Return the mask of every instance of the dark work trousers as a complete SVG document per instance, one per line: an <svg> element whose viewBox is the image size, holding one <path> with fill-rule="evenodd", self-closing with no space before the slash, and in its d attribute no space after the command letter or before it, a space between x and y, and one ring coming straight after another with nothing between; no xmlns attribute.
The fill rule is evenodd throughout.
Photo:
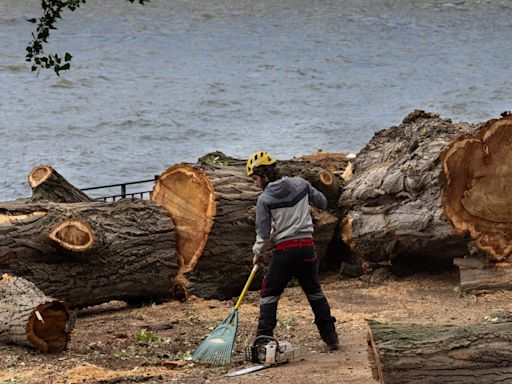
<svg viewBox="0 0 512 384"><path fill-rule="evenodd" d="M331 315L330 307L320 285L318 270L318 262L314 246L294 247L279 251L274 250L262 286L260 304L260 314L256 336L264 335L273 336L273 331L277 323L277 307L280 296L292 278L296 277L306 295L315 316L315 322L322 338L329 346L337 341L337 336L334 324L336 320Z"/></svg>

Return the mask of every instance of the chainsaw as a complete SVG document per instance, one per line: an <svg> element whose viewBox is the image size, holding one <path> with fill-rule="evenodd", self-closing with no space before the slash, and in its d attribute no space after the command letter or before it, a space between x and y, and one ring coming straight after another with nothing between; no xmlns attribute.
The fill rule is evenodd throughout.
<svg viewBox="0 0 512 384"><path fill-rule="evenodd" d="M258 364L253 366L236 371L227 374L227 376L232 377L238 376L268 368L275 367L286 363L296 357L296 352L290 343L286 341L279 341L274 337L262 335L257 337L253 343L253 345L246 349L246 361Z"/></svg>

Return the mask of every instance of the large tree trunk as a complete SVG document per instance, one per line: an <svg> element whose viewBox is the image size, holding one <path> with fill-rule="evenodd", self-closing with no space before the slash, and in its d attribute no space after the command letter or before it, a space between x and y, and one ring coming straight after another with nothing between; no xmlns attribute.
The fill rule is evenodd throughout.
<svg viewBox="0 0 512 384"><path fill-rule="evenodd" d="M0 341L36 348L46 353L57 353L65 350L73 327L73 321L70 317L66 304L62 302L48 297L33 284L28 281L18 277L10 277L5 273L0 283Z"/></svg>
<svg viewBox="0 0 512 384"><path fill-rule="evenodd" d="M69 204L41 202L37 203L17 202L1 203L0 208L0 271L23 277L32 282L46 294L66 302L72 307L82 307L112 300L134 300L148 298L169 298L171 286L178 268L175 250L174 225L164 209L149 201L135 200L123 200L112 203L86 202Z"/></svg>
<svg viewBox="0 0 512 384"><path fill-rule="evenodd" d="M481 125L455 124L438 116L420 111L416 111L404 119L402 124L377 133L370 142L357 156L354 162L354 175L347 183L339 201L344 218L340 230L343 240L350 248L351 254L344 262L357 266L353 269L358 273L367 272L380 264L390 265L398 272L429 268L447 268L452 265L453 258L464 256L467 252L467 240L459 236L443 212L443 200L444 186L442 182L443 163L441 157L442 151L461 135L477 132Z"/></svg>
<svg viewBox="0 0 512 384"><path fill-rule="evenodd" d="M512 382L512 323L509 316L499 317L492 316L493 323L468 326L420 325L410 324L386 324L370 321L368 339L370 363L374 379L383 384L422 384L433 383L456 384L491 384Z"/></svg>
<svg viewBox="0 0 512 384"><path fill-rule="evenodd" d="M173 290L177 298L185 299L189 293L205 298L227 299L239 294L252 267L252 246L255 239L254 221L255 215L255 203L260 192L252 184L244 173L244 168L239 164L227 165L216 156L214 165L198 165L178 164L166 170L158 179L153 190L152 199L166 208L176 225L178 254L180 271ZM318 255L324 254L332 236L338 218L330 213L313 211Z"/></svg>

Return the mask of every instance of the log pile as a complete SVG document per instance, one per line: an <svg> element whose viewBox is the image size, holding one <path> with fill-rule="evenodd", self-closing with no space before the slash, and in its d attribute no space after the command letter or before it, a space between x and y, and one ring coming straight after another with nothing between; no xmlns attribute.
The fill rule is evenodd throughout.
<svg viewBox="0 0 512 384"><path fill-rule="evenodd" d="M171 297L170 289L178 268L175 250L175 237L173 223L162 208L148 201L136 200L122 200L111 203L105 203L82 198L80 193L55 171L44 173L50 167L36 167L28 178L35 181L39 175L43 175L36 187L37 198L0 203L0 272L25 278L33 283L46 294L66 302L71 308L88 306L117 299L131 301L148 299L167 299ZM56 193L44 193L45 198L40 198L47 189ZM51 180L52 187L43 186Z"/></svg>
<svg viewBox="0 0 512 384"><path fill-rule="evenodd" d="M176 297L183 300L190 294L205 298L227 299L239 294L252 267L252 248L255 238L254 224L255 214L255 204L260 191L253 186L250 179L245 176L245 161L225 157L221 152L202 157L198 164L179 164L171 167L159 176L152 193L152 200L166 208L176 226L177 240L177 251L180 269L174 284L173 292ZM319 255L325 255L338 220L333 213L314 210L315 238ZM305 170L310 170L311 179L327 171L307 162L284 161L281 168L285 175L296 175ZM324 187L330 189L336 177L315 178L312 184L318 186L326 179L329 184ZM255 279L254 288L258 285L259 280ZM338 191L339 195L339 185L336 180Z"/></svg>
<svg viewBox="0 0 512 384"><path fill-rule="evenodd" d="M47 296L33 284L22 278L14 277L4 274L0 284L0 341L35 348L46 353L58 353L65 350L74 324L66 304Z"/></svg>
<svg viewBox="0 0 512 384"><path fill-rule="evenodd" d="M395 324L386 324L373 321L369 321L368 346L370 365L372 369L373 378L382 384L412 384L433 383L462 384L473 383L490 384L512 382L512 327L511 316L490 316L492 323L464 326L442 325Z"/></svg>

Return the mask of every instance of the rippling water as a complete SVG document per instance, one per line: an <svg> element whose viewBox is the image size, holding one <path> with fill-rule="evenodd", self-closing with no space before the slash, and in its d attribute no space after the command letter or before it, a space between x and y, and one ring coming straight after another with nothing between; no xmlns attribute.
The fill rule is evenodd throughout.
<svg viewBox="0 0 512 384"><path fill-rule="evenodd" d="M69 50L74 56L72 69L60 77L45 71L34 77L23 57L33 26L25 20L40 15L39 0L0 0L0 140L1 146L0 201L30 195L25 176L37 164L50 164L77 187L143 179L162 172L168 165L183 161L194 161L200 156L215 149L242 158L263 147L282 159L318 150L358 152L377 131L395 124L416 107L458 120L483 121L511 109L512 1L373 0L339 1L259 0L234 1L191 0L183 1L153 0L143 7L121 0L90 0L74 13L66 12L46 51L63 53Z"/></svg>

